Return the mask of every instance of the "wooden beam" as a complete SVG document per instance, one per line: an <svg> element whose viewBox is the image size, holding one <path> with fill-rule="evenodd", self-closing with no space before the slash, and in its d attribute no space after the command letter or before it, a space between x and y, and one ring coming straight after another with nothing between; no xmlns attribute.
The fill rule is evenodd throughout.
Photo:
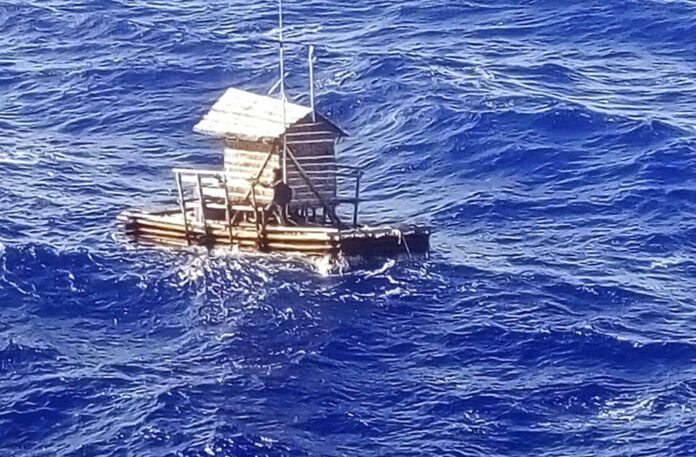
<svg viewBox="0 0 696 457"><path fill-rule="evenodd" d="M176 178L179 198L184 224L187 244L189 247L191 244L189 233L187 217L186 212L185 201L183 193L183 189L181 179L181 174L177 171L175 171Z"/></svg>
<svg viewBox="0 0 696 457"><path fill-rule="evenodd" d="M319 139L317 140L303 140L291 141L287 141L287 145L292 145L311 144L329 143L333 143L336 141L333 139Z"/></svg>
<svg viewBox="0 0 696 457"><path fill-rule="evenodd" d="M289 137L296 136L301 136L322 135L330 135L335 136L335 132L325 131L314 131L294 132L290 132L289 130L289 132L285 134Z"/></svg>
<svg viewBox="0 0 696 457"><path fill-rule="evenodd" d="M223 174L223 182L225 202L225 216L229 231L229 235L230 245L233 241L232 224L231 218L230 205L229 194L227 190L227 177Z"/></svg>
<svg viewBox="0 0 696 457"><path fill-rule="evenodd" d="M197 186L199 195L199 200L200 208L201 216L200 214L202 224L207 237L207 228L205 210L205 197L203 193L200 175L196 173Z"/></svg>
<svg viewBox="0 0 696 457"><path fill-rule="evenodd" d="M261 176L262 175L265 168L272 157L274 153L275 148L268 153L268 154L260 169L258 171L255 177L255 180L258 180ZM245 197L244 200L247 200L250 196L254 190L254 184L250 182L250 188ZM254 206L256 206L255 203Z"/></svg>
<svg viewBox="0 0 696 457"><path fill-rule="evenodd" d="M302 167L295 157L292 148L288 148L287 153L297 170L302 176L310 189L315 195L321 203L325 210L333 220L337 227L343 224L338 217L335 212L327 203L321 195L315 188L312 183L310 178L307 176Z"/></svg>
<svg viewBox="0 0 696 457"><path fill-rule="evenodd" d="M252 202L254 209L254 215L255 223L257 238L257 247L260 251L262 249L261 232L259 218L259 211L256 202L255 193L255 189L253 185L251 187L251 194Z"/></svg>
<svg viewBox="0 0 696 457"><path fill-rule="evenodd" d="M195 169L179 168L175 168L172 170L174 173L185 174L190 174L194 175L196 174L200 175L213 176L218 176L222 174L222 170L202 169Z"/></svg>

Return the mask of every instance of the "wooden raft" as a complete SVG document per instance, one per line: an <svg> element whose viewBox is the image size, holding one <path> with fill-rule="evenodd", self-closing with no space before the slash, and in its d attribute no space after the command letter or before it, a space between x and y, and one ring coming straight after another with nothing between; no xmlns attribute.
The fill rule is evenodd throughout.
<svg viewBox="0 0 696 457"><path fill-rule="evenodd" d="M345 254L351 256L391 255L403 253L414 254L427 251L430 232L427 228L412 226L373 228L359 224L360 186L363 168L336 163L335 143L347 134L311 107L290 103L283 97L278 99L230 88L220 98L193 130L218 138L224 146L223 168L215 170L177 168L173 169L177 188L177 209L153 212L124 212L118 218L124 225L126 234L136 240L175 246L227 247L232 249L267 252L279 251L319 255ZM292 191L292 198L281 213L274 214L272 202L279 173ZM337 212L338 205L352 205L352 221L341 220ZM354 194L344 194L354 185Z"/></svg>
<svg viewBox="0 0 696 457"><path fill-rule="evenodd" d="M173 210L156 212L124 212L117 217L124 225L125 233L136 241L148 242L178 247L193 245L204 246L208 248L220 247L236 249L242 251L281 252L293 252L311 255L328 255L369 256L392 255L402 253L417 254L427 252L429 241L429 230L423 227L413 226L394 228L370 228L366 227L339 229L335 227L316 225L285 226L268 224L259 231L254 223L240 223L231 226L221 221L206 221L204 224L195 220L193 211L189 212L186 223L180 212Z"/></svg>

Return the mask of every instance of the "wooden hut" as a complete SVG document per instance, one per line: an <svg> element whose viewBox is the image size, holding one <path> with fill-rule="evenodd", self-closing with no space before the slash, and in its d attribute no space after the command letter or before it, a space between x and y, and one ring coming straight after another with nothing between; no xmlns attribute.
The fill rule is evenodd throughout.
<svg viewBox="0 0 696 457"><path fill-rule="evenodd" d="M194 129L198 132L220 138L224 143L224 166L222 170L174 168L178 191L178 208L147 212L127 211L119 215L127 234L137 240L177 246L203 245L208 247L225 246L240 250L299 252L304 254L389 255L401 252L416 253L428 251L430 229L418 226L374 227L361 226L358 222L358 211L361 169L337 163L335 147L337 140L346 135L341 129L311 108L232 88L227 90ZM284 179L293 190L289 221L269 218L265 207L273 198L272 180L276 169L284 170ZM355 179L355 190L351 196L341 195L337 186L338 175ZM354 205L352 223L340 220L335 208L343 202ZM192 192L186 193L186 183L193 186Z"/></svg>
<svg viewBox="0 0 696 457"><path fill-rule="evenodd" d="M313 46L309 46L309 81L311 108L286 101L282 0L279 4L279 78L280 99L259 95L233 88L227 90L194 129L198 132L220 138L224 143L224 166L222 170L174 168L178 194L178 205L158 211L125 211L118 216L127 234L137 240L177 246L202 245L208 247L227 247L244 250L299 252L307 254L388 255L403 252L411 254L428 251L430 230L421 226L374 227L363 226L358 223L362 169L337 163L335 147L337 140L346 135L341 129L314 110ZM275 170L283 170L283 184L291 187L293 196L288 208L273 219L267 206L273 200L275 191L271 188ZM355 180L354 194L342 197L337 185L337 176ZM352 224L340 219L335 208L342 203L353 204ZM185 184L193 185L193 192L186 193Z"/></svg>
<svg viewBox="0 0 696 457"><path fill-rule="evenodd" d="M224 141L224 168L229 196L232 201L243 201L248 198L250 181L257 179L263 184L271 185L275 169L283 169L283 148L287 147L295 160L285 159L287 172L286 182L293 190L292 209L313 210L322 209L325 205L335 206L337 202L337 169L335 147L337 140L346 135L341 129L321 115L315 114L311 108L291 103L285 103L285 115L281 100L236 89L230 87L214 105L210 111L193 129L198 132L220 138ZM259 185L255 190L257 202L262 205L269 203L272 198L272 189Z"/></svg>

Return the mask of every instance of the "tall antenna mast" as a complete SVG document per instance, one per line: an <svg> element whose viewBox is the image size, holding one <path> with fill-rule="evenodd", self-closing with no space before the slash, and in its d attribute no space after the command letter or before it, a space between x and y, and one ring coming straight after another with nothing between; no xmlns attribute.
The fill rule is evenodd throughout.
<svg viewBox="0 0 696 457"><path fill-rule="evenodd" d="M287 127L286 116L286 102L284 72L284 52L283 29L283 4L282 0L279 0L279 47L280 69L280 91L282 103L283 140L282 168L283 182L287 184L288 181L287 176L287 140L286 131Z"/></svg>
<svg viewBox="0 0 696 457"><path fill-rule="evenodd" d="M310 86L310 104L312 112L312 121L316 123L316 117L314 97L314 81L313 62L314 46L310 44L309 48L308 59L309 68Z"/></svg>

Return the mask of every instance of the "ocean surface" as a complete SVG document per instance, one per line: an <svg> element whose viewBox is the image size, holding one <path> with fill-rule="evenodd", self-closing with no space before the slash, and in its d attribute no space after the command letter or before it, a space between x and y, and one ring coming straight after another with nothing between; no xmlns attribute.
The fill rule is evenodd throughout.
<svg viewBox="0 0 696 457"><path fill-rule="evenodd" d="M288 89L291 100L307 104L306 43L316 44L317 107L351 134L338 148L342 163L367 167L363 222L421 221L434 227L429 258L379 259L328 272L319 261L280 256L233 255L132 245L120 236L115 217L125 209L160 207L176 198L171 167L221 164L219 143L191 129L228 86L264 93L277 81L277 5L272 1L0 0L0 456L486 456L696 456L696 2L684 0L286 1Z"/></svg>

